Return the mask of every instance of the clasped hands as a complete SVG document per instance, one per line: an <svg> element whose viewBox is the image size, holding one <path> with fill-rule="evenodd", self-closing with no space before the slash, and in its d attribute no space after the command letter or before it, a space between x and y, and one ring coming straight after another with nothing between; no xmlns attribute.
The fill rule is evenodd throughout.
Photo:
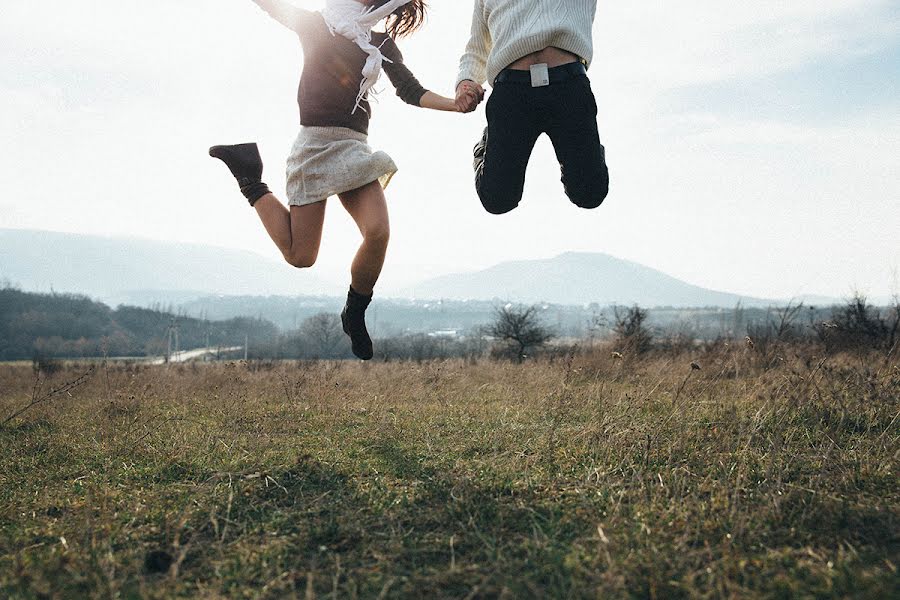
<svg viewBox="0 0 900 600"><path fill-rule="evenodd" d="M457 85L455 102L458 112L463 113L469 113L475 111L479 104L483 101L485 92L482 86L470 80L463 80Z"/></svg>

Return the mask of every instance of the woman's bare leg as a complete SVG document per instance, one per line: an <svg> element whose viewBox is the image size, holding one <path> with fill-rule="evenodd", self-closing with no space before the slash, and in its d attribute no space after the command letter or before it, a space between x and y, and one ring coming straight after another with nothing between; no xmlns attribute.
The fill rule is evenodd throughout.
<svg viewBox="0 0 900 600"><path fill-rule="evenodd" d="M374 287L380 275L385 259L390 233L390 228L385 198L380 184L376 181L360 188L339 195L340 200L357 225L363 237L363 241L355 257L351 267L351 285L346 303L341 315L343 330L350 336L353 353L360 359L369 360L374 356L373 345L365 324L365 312L371 301Z"/></svg>
<svg viewBox="0 0 900 600"><path fill-rule="evenodd" d="M363 240L351 266L351 285L354 291L365 296L371 295L383 268L390 236L390 227L387 207L383 191L379 182L375 181L365 186L339 195L340 201L356 223L362 235Z"/></svg>
<svg viewBox="0 0 900 600"><path fill-rule="evenodd" d="M230 145L217 145L209 149L209 155L223 161L237 181L242 193L255 209L267 232L288 263L299 268L311 267L316 261L321 240L325 209L325 201L300 207L292 206L289 211L270 191L268 187L262 182L263 164L257 145L253 143Z"/></svg>
<svg viewBox="0 0 900 600"><path fill-rule="evenodd" d="M324 201L303 206L291 206L289 211L271 192L255 202L254 207L267 232L288 263L298 268L311 267L316 261L321 241L326 202Z"/></svg>

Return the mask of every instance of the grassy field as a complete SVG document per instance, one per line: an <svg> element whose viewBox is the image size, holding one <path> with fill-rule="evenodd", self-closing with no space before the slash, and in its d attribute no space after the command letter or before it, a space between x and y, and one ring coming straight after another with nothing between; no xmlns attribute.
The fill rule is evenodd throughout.
<svg viewBox="0 0 900 600"><path fill-rule="evenodd" d="M82 384L56 394L51 391L89 369L76 364L50 376L38 390L30 365L0 366L0 421L34 399L47 399L0 427L0 598L279 598L731 598L886 598L900 594L899 362L882 356L816 358L813 351L785 350L764 358L741 346L687 355L616 359L609 351L520 365L494 362L259 364L94 367Z"/></svg>

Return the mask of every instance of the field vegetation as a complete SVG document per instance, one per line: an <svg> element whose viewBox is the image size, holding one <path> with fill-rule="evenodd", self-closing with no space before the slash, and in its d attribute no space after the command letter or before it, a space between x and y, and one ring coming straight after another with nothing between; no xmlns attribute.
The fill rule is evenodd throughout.
<svg viewBox="0 0 900 600"><path fill-rule="evenodd" d="M636 353L616 345L510 361L480 359L409 362L263 362L159 366L69 363L46 374L27 364L0 366L0 597L9 598L293 598L757 598L894 598L900 590L900 486L898 477L900 368L895 352L825 353L821 346L772 342L763 349L752 341Z"/></svg>

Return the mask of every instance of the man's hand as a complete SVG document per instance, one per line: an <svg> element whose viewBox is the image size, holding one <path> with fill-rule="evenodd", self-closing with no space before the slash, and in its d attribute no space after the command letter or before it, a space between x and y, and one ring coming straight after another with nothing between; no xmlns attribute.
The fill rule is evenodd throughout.
<svg viewBox="0 0 900 600"><path fill-rule="evenodd" d="M483 100L485 91L482 86L477 84L470 80L463 80L457 86L455 103L458 111L462 113L466 113L473 112Z"/></svg>

